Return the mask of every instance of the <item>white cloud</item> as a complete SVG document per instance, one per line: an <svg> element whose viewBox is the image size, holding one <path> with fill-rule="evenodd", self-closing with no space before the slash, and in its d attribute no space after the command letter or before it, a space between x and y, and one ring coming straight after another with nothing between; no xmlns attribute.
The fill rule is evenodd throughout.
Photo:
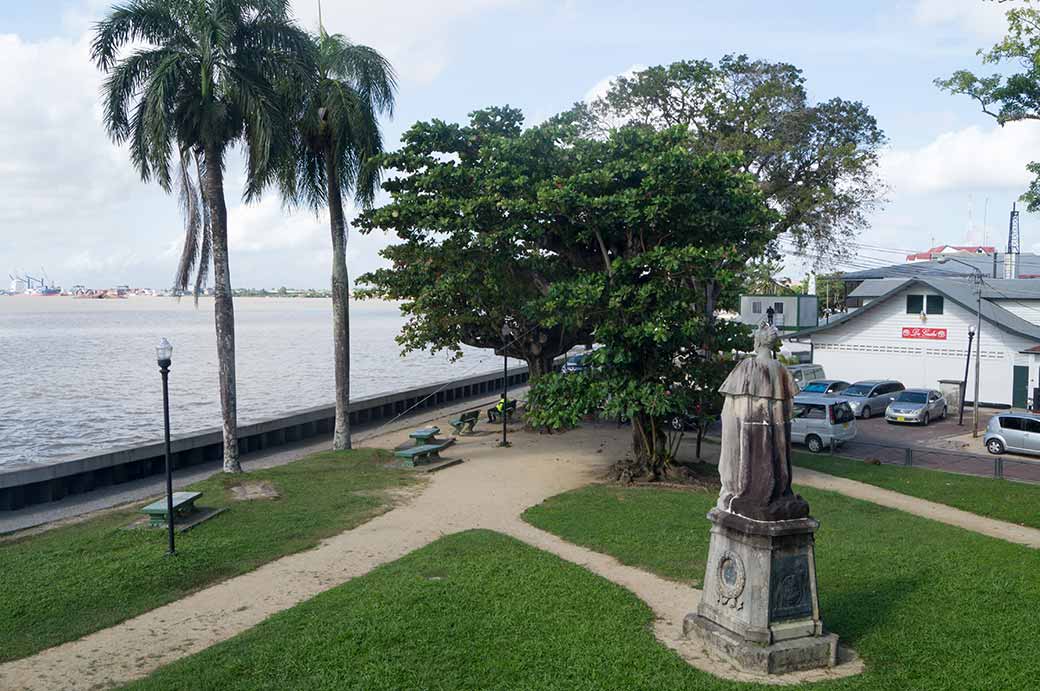
<svg viewBox="0 0 1040 691"><path fill-rule="evenodd" d="M265 252L323 248L332 242L328 236L328 215L325 211L317 215L309 210L299 210L288 212L283 209L276 194L268 194L261 201L251 204L240 204L229 209L228 219L229 244L232 251L253 252ZM349 209L346 211L348 219L353 211Z"/></svg>
<svg viewBox="0 0 1040 691"><path fill-rule="evenodd" d="M985 128L974 126L943 133L924 146L904 149L890 149L882 154L880 165L881 175L891 187L892 196L915 195L956 190L970 191L981 188L1024 188L1031 178L1024 165L1040 157L1040 127L1029 123L1018 123L1000 127L995 125Z"/></svg>
<svg viewBox="0 0 1040 691"><path fill-rule="evenodd" d="M621 72L603 78L588 90L582 99L587 102L591 102L606 95L615 81L622 77L631 77L636 73L647 69L647 66L642 64L634 64Z"/></svg>
<svg viewBox="0 0 1040 691"><path fill-rule="evenodd" d="M978 0L918 0L914 13L914 18L920 25L928 27L948 25L953 25L966 32L987 40L995 40L1004 34L1007 27L1005 16L1007 10L1022 3L1014 2L1003 3L985 2Z"/></svg>
<svg viewBox="0 0 1040 691"><path fill-rule="evenodd" d="M468 22L480 15L497 11L539 6L543 0L401 0L395 2L372 2L364 0L339 0L322 4L322 17L325 28L331 33L342 33L353 41L375 47L389 59L403 81L427 83L436 78L451 60L457 45L464 36ZM297 18L306 29L316 30L318 26L318 6L316 0L294 0L293 5Z"/></svg>

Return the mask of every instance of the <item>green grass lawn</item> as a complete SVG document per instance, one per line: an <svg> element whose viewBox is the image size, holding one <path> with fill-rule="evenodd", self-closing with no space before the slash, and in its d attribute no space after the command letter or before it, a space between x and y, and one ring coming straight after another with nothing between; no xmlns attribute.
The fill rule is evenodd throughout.
<svg viewBox="0 0 1040 691"><path fill-rule="evenodd" d="M636 690L657 691L765 689L721 680L692 668L652 637L652 611L631 593L573 564L494 532L472 531L452 535L279 614L236 637L163 668L129 689L357 689ZM832 493L806 490L815 515L822 520L817 553L824 621L865 658L868 671L857 677L812 685L814 689L902 690L1032 689L1040 675L1040 616L1040 553ZM700 580L709 533L704 515L715 498L710 492L595 486L560 495L526 512L531 523L662 575L686 581Z"/></svg>
<svg viewBox="0 0 1040 691"><path fill-rule="evenodd" d="M871 465L860 460L820 454L795 453L792 460L795 465L854 480L954 507L977 514L1030 527L1040 528L1040 486L998 479L975 477L928 469L890 465Z"/></svg>
<svg viewBox="0 0 1040 691"><path fill-rule="evenodd" d="M0 661L15 659L112 625L179 598L202 587L251 570L278 557L315 546L322 539L353 527L388 509L394 500L385 490L417 482L410 472L387 468L388 452L365 449L340 453L320 453L287 465L237 476L216 475L191 487L205 493L198 503L203 507L231 506L229 510L177 537L177 557L166 558L166 530L123 528L140 516L136 508L103 515L85 522L0 543ZM232 501L229 488L238 482L268 480L282 496L273 500Z"/></svg>
<svg viewBox="0 0 1040 691"><path fill-rule="evenodd" d="M832 493L799 487L822 525L817 535L817 563L823 621L864 657L868 671L860 677L819 685L820 689L1035 689L1040 678L1040 552ZM703 577L709 534L705 514L715 501L715 493L596 485L560 495L526 511L525 520L570 541L614 556L621 561L682 582L699 582Z"/></svg>

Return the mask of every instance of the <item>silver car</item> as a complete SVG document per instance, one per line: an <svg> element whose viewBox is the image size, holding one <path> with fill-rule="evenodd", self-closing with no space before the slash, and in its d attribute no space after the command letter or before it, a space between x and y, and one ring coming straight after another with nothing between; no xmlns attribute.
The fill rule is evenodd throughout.
<svg viewBox="0 0 1040 691"><path fill-rule="evenodd" d="M855 416L847 403L832 396L811 394L797 397L794 402L790 431L792 442L805 444L811 452L818 453L831 444L840 445L856 436L856 427Z"/></svg>
<svg viewBox="0 0 1040 691"><path fill-rule="evenodd" d="M886 408L885 418L888 423L914 423L927 426L932 419L945 419L947 412L947 401L939 391L928 389L905 389L897 395L893 402Z"/></svg>
<svg viewBox="0 0 1040 691"><path fill-rule="evenodd" d="M888 380L864 380L853 384L841 392L838 397L846 401L857 416L863 418L870 418L876 413L883 412L899 393L905 389L904 385L898 381Z"/></svg>
<svg viewBox="0 0 1040 691"><path fill-rule="evenodd" d="M1021 413L1003 413L993 416L990 420L984 436L984 443L988 451L993 454L1001 454L1007 451L1013 451L1034 454L1040 454L1040 416Z"/></svg>

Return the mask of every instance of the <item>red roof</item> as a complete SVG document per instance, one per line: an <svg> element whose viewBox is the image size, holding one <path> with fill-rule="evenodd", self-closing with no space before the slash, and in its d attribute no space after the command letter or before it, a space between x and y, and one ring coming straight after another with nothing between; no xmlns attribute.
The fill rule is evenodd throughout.
<svg viewBox="0 0 1040 691"><path fill-rule="evenodd" d="M991 255L995 253L995 247L991 246L963 246L941 245L932 248L923 252L907 255L907 261L924 260L931 260L935 255L940 254L947 249L952 249L960 252Z"/></svg>

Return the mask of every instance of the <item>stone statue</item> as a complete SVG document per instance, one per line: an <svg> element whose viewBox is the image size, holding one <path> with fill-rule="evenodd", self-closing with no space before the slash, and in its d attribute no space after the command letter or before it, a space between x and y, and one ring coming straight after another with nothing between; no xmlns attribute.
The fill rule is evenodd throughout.
<svg viewBox="0 0 1040 691"><path fill-rule="evenodd" d="M718 509L759 521L772 521L804 518L809 515L809 506L802 498L791 491L790 422L794 395L797 388L789 372L773 355L773 348L779 337L777 330L764 321L754 333L755 357L740 361L718 390L725 396L721 417L722 434L719 467L722 487L717 505Z"/></svg>

